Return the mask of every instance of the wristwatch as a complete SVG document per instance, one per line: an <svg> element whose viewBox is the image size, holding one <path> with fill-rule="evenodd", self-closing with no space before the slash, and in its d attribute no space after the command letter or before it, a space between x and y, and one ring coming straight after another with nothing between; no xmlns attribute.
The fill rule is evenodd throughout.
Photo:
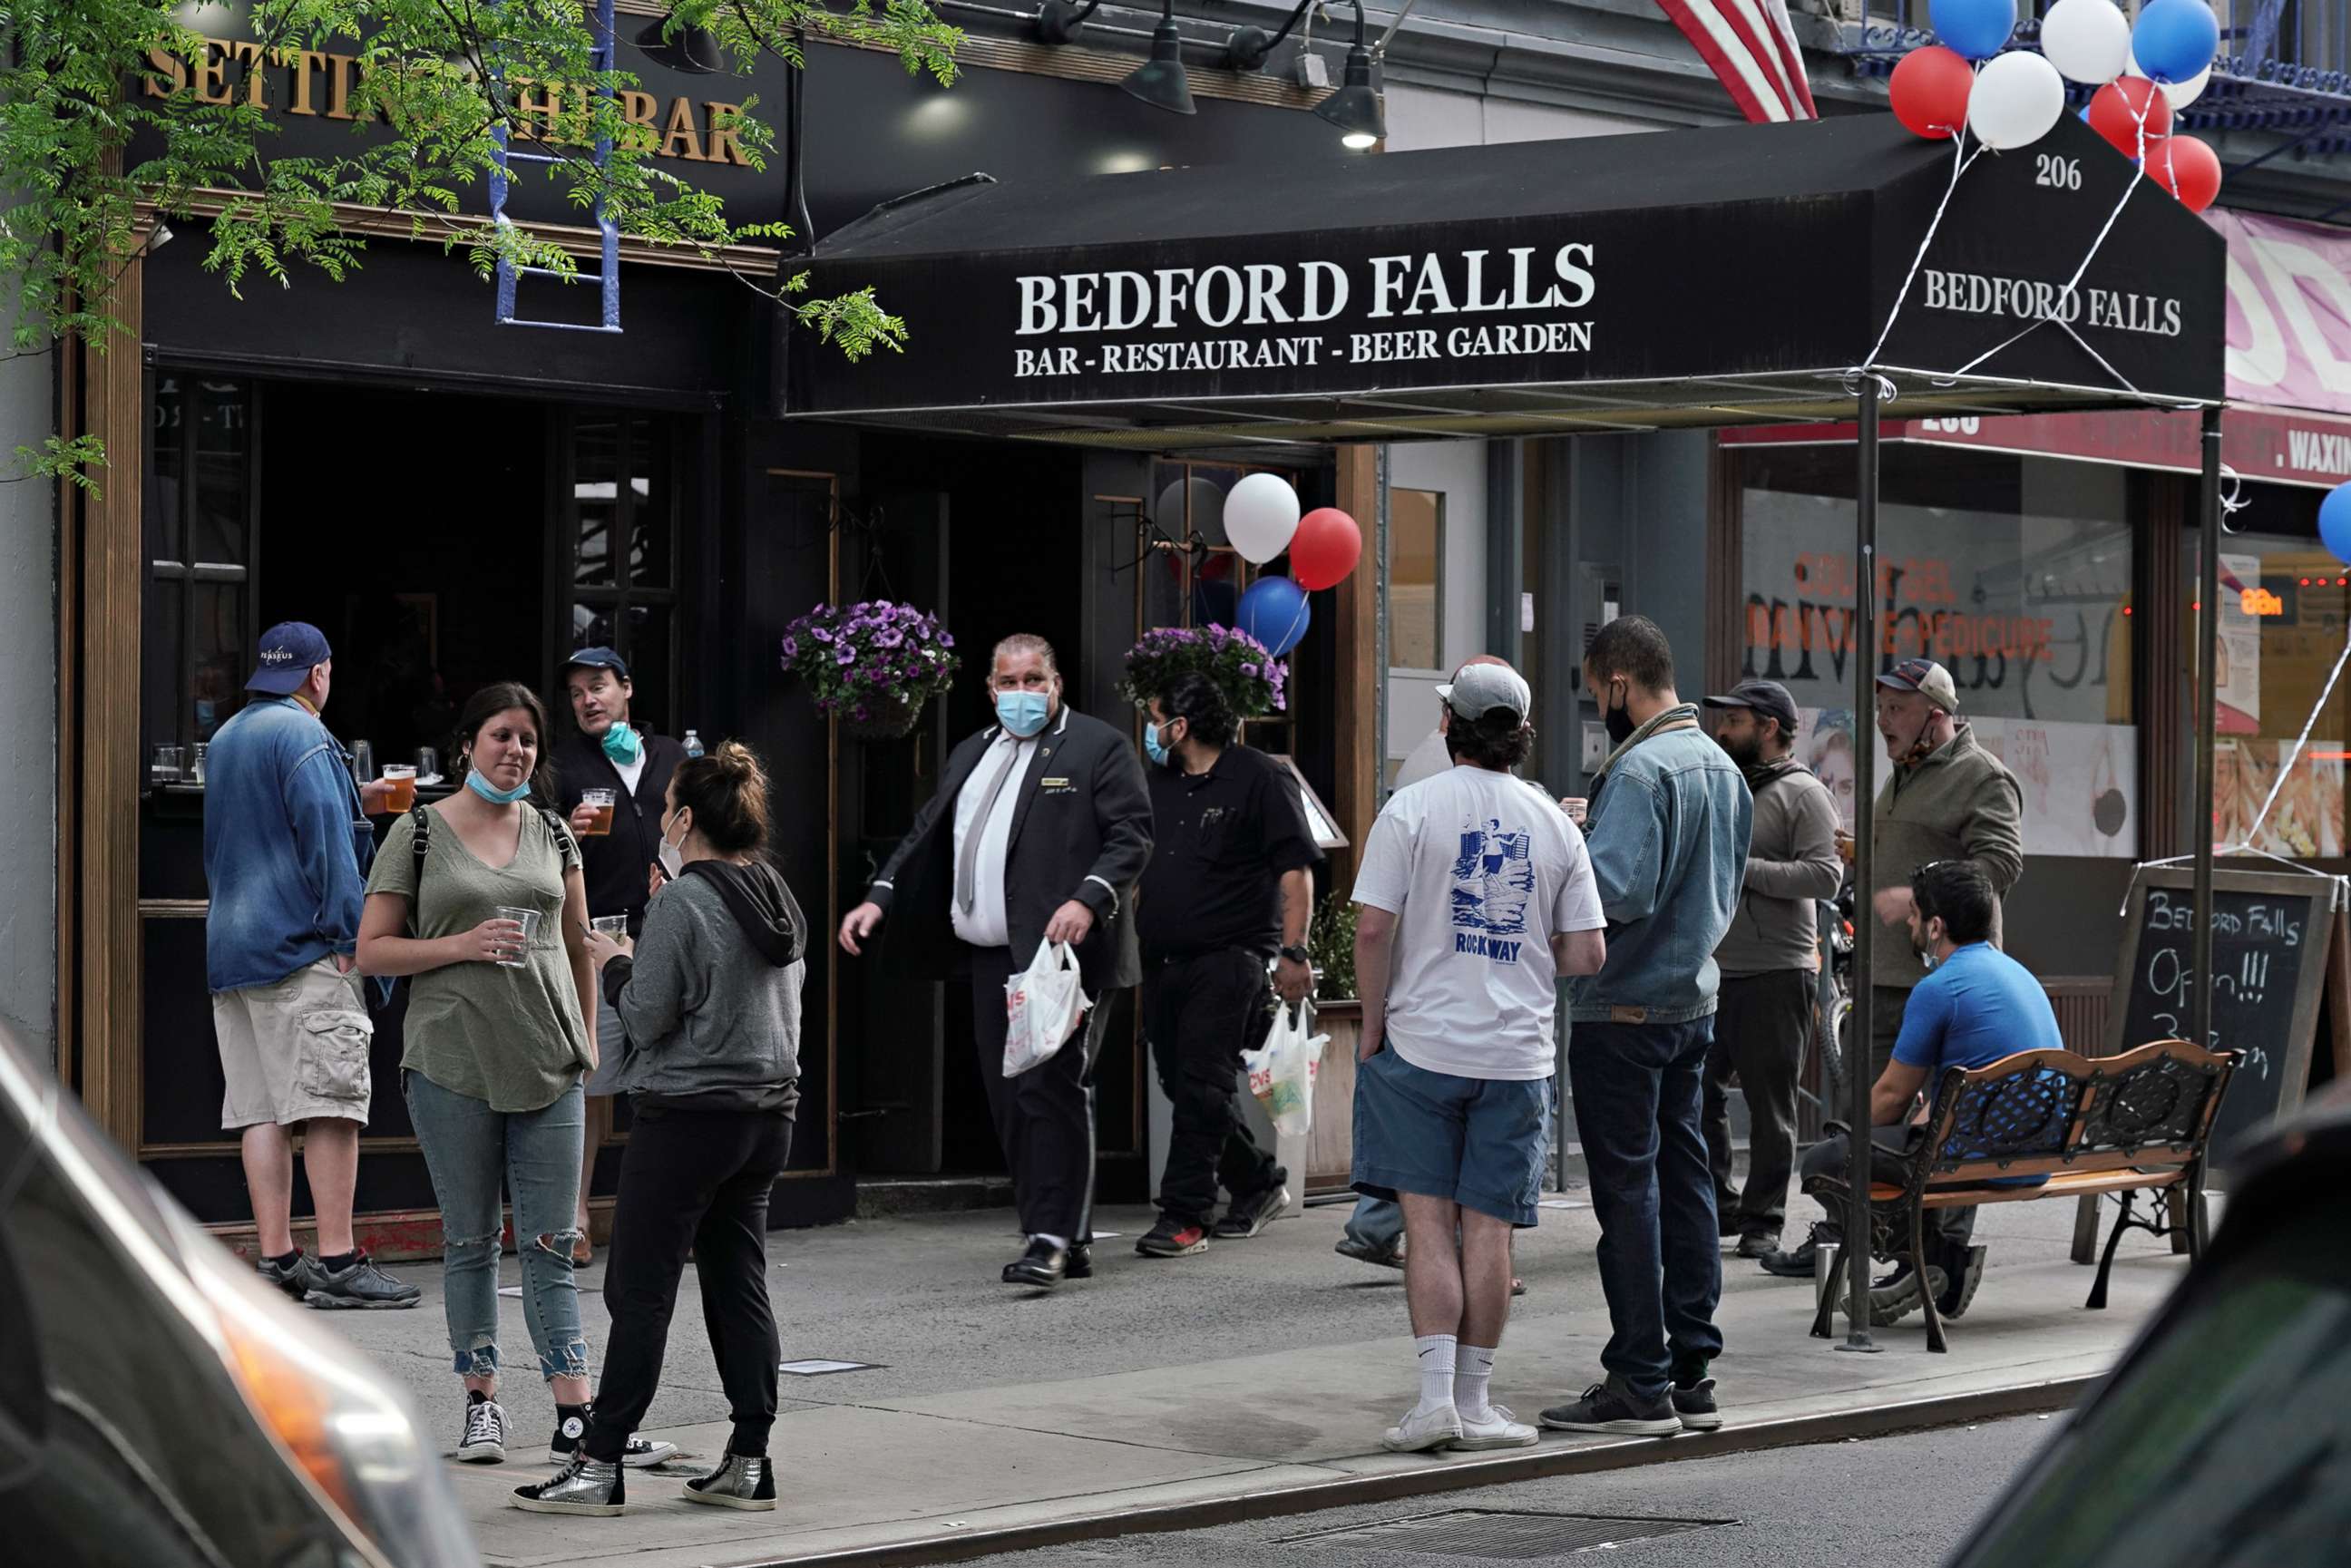
<svg viewBox="0 0 2351 1568"><path fill-rule="evenodd" d="M1308 964L1311 961L1309 949L1303 946L1284 946L1279 949L1279 956L1282 958L1301 964Z"/></svg>

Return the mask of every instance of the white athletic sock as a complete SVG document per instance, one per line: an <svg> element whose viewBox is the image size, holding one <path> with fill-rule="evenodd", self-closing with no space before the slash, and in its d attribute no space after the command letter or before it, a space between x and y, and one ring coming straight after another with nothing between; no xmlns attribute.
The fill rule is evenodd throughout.
<svg viewBox="0 0 2351 1568"><path fill-rule="evenodd" d="M1453 1383L1453 1400L1464 1421L1490 1418L1489 1385L1497 1349L1462 1344L1458 1349L1458 1364Z"/></svg>
<svg viewBox="0 0 2351 1568"><path fill-rule="evenodd" d="M1454 1400L1457 1337L1453 1335L1426 1335L1416 1337L1416 1361L1422 1387L1416 1412L1425 1412L1451 1406Z"/></svg>

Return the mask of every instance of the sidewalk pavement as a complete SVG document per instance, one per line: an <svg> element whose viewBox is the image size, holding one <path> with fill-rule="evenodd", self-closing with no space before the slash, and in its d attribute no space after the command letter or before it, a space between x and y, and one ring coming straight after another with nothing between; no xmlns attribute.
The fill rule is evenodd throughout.
<svg viewBox="0 0 2351 1568"><path fill-rule="evenodd" d="M1106 1210L1097 1224L1124 1234L1096 1246L1096 1277L1044 1295L1001 1286L996 1273L1019 1248L1005 1210L860 1222L771 1237L772 1285L786 1356L873 1363L868 1370L785 1380L772 1445L781 1496L773 1513L737 1513L680 1502L680 1484L715 1461L729 1429L689 1270L671 1332L668 1370L645 1430L680 1444L678 1460L629 1476L630 1513L616 1520L529 1515L507 1506L511 1489L548 1473L539 1436L551 1428L552 1403L534 1376L511 1377L504 1392L517 1442L501 1467L451 1466L458 1495L490 1563L709 1568L815 1561L937 1561L1092 1534L1195 1525L1484 1483L2061 1406L2111 1362L2186 1268L2164 1245L2133 1234L2118 1257L2108 1310L2084 1310L2093 1271L2068 1260L2074 1205L2040 1203L1987 1207L1978 1228L1992 1267L1944 1356L1926 1352L1921 1317L1876 1333L1882 1354L1847 1354L1807 1335L1813 1291L1725 1256L1725 1357L1716 1364L1726 1431L1665 1440L1545 1437L1540 1447L1495 1456L1388 1456L1377 1439L1416 1395L1400 1274L1335 1256L1345 1207L1320 1207L1194 1259L1143 1260L1131 1248L1152 1217L1144 1209ZM1594 1381L1608 1327L1592 1257L1597 1229L1588 1207L1544 1210L1541 1228L1520 1236L1517 1265L1531 1291L1515 1304L1494 1393L1526 1419ZM394 1270L426 1289L421 1310L330 1318L390 1368L454 1444L459 1416L433 1263ZM604 1340L601 1260L582 1275L582 1318L594 1352ZM508 1364L531 1367L519 1300L502 1300Z"/></svg>

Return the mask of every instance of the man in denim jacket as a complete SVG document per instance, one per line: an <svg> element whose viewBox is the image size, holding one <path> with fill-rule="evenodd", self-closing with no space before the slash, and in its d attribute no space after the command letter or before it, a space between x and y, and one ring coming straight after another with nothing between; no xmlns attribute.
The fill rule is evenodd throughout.
<svg viewBox="0 0 2351 1568"><path fill-rule="evenodd" d="M1717 1216L1700 1107L1719 981L1713 953L1734 918L1750 845L1753 800L1738 768L1698 726L1697 707L1677 698L1670 647L1654 621L1629 615L1604 626L1589 646L1583 672L1617 746L1593 781L1585 834L1606 920L1607 962L1596 976L1570 982L1570 1091L1602 1234L1597 1255L1614 1333L1601 1357L1608 1376L1574 1403L1543 1412L1544 1426L1569 1430L1658 1436L1720 1425L1706 1368L1723 1345L1713 1318L1721 1288Z"/></svg>
<svg viewBox="0 0 2351 1568"><path fill-rule="evenodd" d="M350 1220L360 1133L368 1119L372 1027L353 965L366 868L374 845L345 752L319 718L331 685L331 650L314 626L287 622L265 633L249 688L255 698L215 733L208 750L204 820L208 982L225 1082L222 1128L239 1133L264 1279L316 1307L413 1307L421 1292L381 1273L355 1245ZM304 1152L320 1255L307 1259L291 1239L292 1131L305 1128Z"/></svg>

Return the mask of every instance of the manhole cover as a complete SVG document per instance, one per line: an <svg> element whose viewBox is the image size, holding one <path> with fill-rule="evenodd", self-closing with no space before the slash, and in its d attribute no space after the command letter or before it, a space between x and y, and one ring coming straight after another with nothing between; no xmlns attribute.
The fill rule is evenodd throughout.
<svg viewBox="0 0 2351 1568"><path fill-rule="evenodd" d="M1733 1520L1633 1518L1478 1510L1457 1511L1287 1537L1280 1542L1453 1556L1534 1559L1560 1555L1676 1533L1738 1523Z"/></svg>

